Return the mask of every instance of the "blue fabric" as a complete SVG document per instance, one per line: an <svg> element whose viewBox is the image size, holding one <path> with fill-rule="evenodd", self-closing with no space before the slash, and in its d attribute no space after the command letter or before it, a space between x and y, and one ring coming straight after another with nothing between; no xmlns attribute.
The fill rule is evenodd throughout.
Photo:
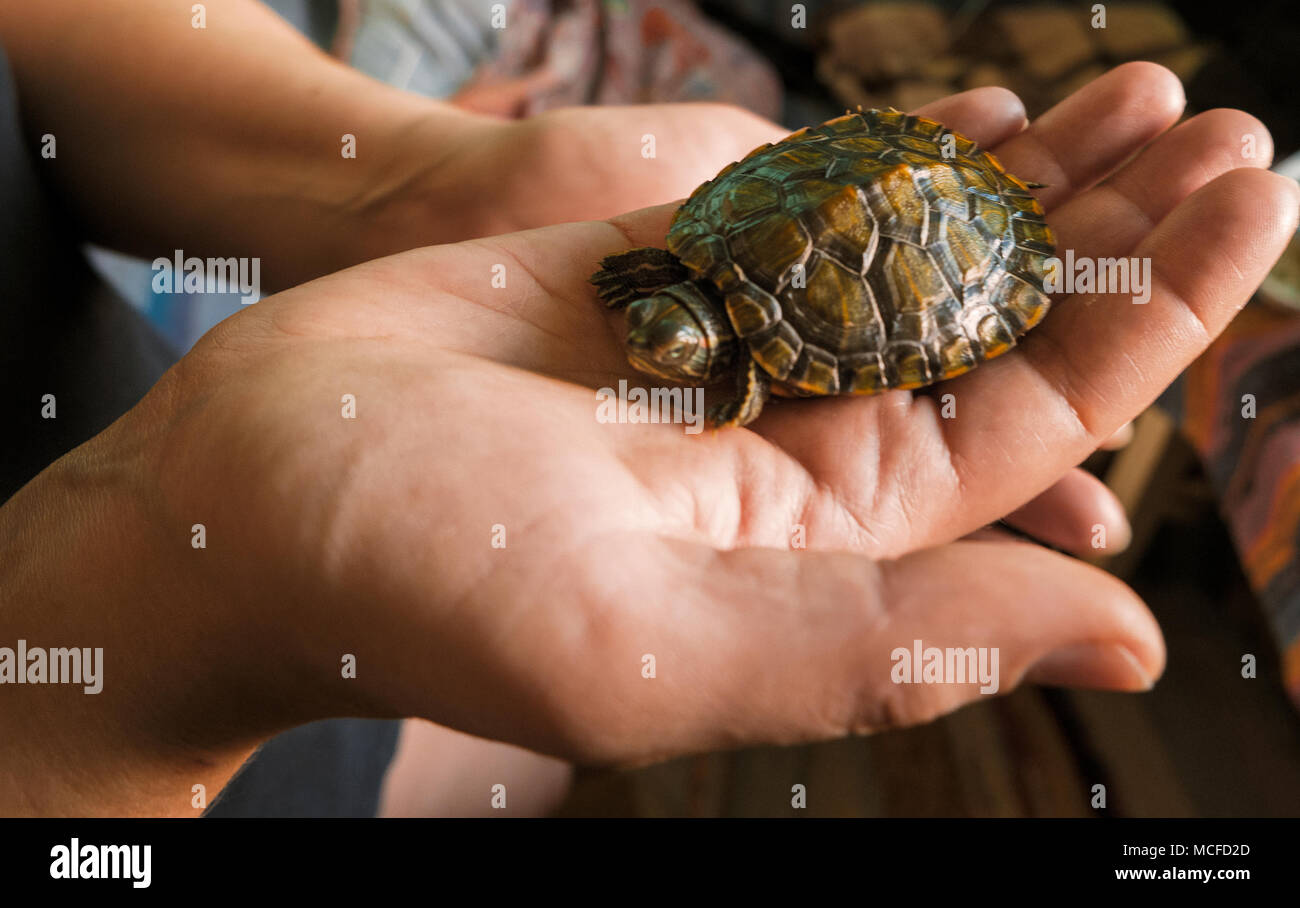
<svg viewBox="0 0 1300 908"><path fill-rule="evenodd" d="M478 65L493 56L497 48L498 31L491 27L492 4L479 0L443 0L433 3L422 0L370 0L364 7L365 12L357 33L350 60L354 67L392 85L429 97L444 98L451 96L469 79ZM508 9L512 0L503 0Z"/></svg>
<svg viewBox="0 0 1300 908"><path fill-rule="evenodd" d="M205 817L372 817L378 813L383 778L396 750L401 723L396 721L345 719L312 723L284 733L268 742L246 763L205 813Z"/></svg>

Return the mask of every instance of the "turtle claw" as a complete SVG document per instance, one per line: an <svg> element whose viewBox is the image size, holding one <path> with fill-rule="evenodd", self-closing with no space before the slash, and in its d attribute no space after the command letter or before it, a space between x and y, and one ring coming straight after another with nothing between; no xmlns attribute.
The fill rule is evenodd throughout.
<svg viewBox="0 0 1300 908"><path fill-rule="evenodd" d="M710 408L706 415L707 424L713 428L743 427L758 417L770 392L770 379L751 355L737 373L737 393L734 398Z"/></svg>
<svg viewBox="0 0 1300 908"><path fill-rule="evenodd" d="M616 310L622 309L638 299L651 295L663 288L688 278L688 272L678 259L668 251L652 247L643 247L605 257L600 263L601 269L594 274L589 282L596 287L599 296L608 308Z"/></svg>

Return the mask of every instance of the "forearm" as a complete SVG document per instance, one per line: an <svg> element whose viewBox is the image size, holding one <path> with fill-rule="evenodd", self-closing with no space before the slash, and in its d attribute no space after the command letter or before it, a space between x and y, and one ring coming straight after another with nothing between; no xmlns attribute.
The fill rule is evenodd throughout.
<svg viewBox="0 0 1300 908"><path fill-rule="evenodd" d="M43 136L54 136L57 156L43 161L52 184L96 241L147 256L170 256L176 247L199 256L260 256L264 282L284 286L413 244L417 222L423 244L455 238L463 212L449 210L430 224L426 180L481 121L469 113L385 86L329 58L256 0L219 0L206 4L206 28L194 28L189 0L43 0L39 3L0 2L0 37L14 70L30 146L39 154ZM356 136L356 158L343 157L343 135Z"/></svg>
<svg viewBox="0 0 1300 908"><path fill-rule="evenodd" d="M328 714L364 714L364 709L339 698L340 687L309 677L285 641L284 621L266 601L236 593L224 579L238 574L255 584L263 581L261 564L231 564L230 545L217 540L208 549L191 546L193 520L181 520L160 498L157 479L169 417L166 389L171 378L105 433L56 462L0 508L0 645L11 652L0 652L0 702L0 815L198 815L193 786L202 785L209 804L254 747L277 732ZM87 657L56 679L54 649L77 648Z"/></svg>

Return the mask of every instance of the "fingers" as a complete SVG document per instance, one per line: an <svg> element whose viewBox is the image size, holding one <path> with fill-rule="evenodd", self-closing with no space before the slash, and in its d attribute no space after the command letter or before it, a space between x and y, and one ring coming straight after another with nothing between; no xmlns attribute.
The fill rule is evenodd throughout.
<svg viewBox="0 0 1300 908"><path fill-rule="evenodd" d="M1019 354L998 359L954 383L952 390L966 407L966 418L941 422L962 485L972 489L1044 488L1070 464L1077 463L1145 407L1207 346L1257 287L1295 230L1300 189L1291 181L1264 171L1241 168L1221 176L1182 203L1134 251L1139 260L1151 261L1151 302L1135 306L1131 296L1120 294L1070 298L1059 304L1042 327L1025 339ZM980 523L996 517L1005 500L991 505Z"/></svg>
<svg viewBox="0 0 1300 908"><path fill-rule="evenodd" d="M580 641L596 658L562 659L564 669L538 682L566 704L562 751L601 762L653 758L690 751L763 742L786 743L876 731L925 722L979 698L1009 691L1028 675L1043 683L1129 691L1146 690L1163 669L1164 649L1157 625L1140 601L1118 581L1099 570L1033 545L963 541L879 565L852 555L751 549L721 553L682 542L650 548L652 566L627 571L622 581L637 594L599 612L600 638ZM924 665L908 666L918 640L922 648L983 650L983 678L942 674L936 683L895 683L919 679ZM640 670L653 655L654 677ZM549 652L547 639L539 639L537 652Z"/></svg>
<svg viewBox="0 0 1300 908"><path fill-rule="evenodd" d="M1221 174L1240 167L1267 168L1272 160L1273 144L1267 129L1255 118L1241 111L1223 109L1204 112L1181 124L1160 137L1105 183L1066 202L1053 212L1050 219L1057 234L1059 250L1071 249L1094 258L1128 255L1143 237L1186 197Z"/></svg>
<svg viewBox="0 0 1300 908"><path fill-rule="evenodd" d="M1134 436L1134 431L1133 424L1131 421L1126 423L1099 446L1099 450L1106 451L1116 451L1125 448L1132 440Z"/></svg>
<svg viewBox="0 0 1300 908"><path fill-rule="evenodd" d="M1047 184L1038 194L1049 210L1102 178L1142 146L1174 124L1182 112L1185 101L1180 81L1168 70L1154 63L1136 62L1119 66L1068 97L1037 119L1026 130L993 150L1008 170L1020 178Z"/></svg>
<svg viewBox="0 0 1300 908"><path fill-rule="evenodd" d="M1239 168L1216 178L1173 210L1131 253L1151 265L1150 302L1135 306L1132 294L1077 296L1057 302L1045 320L1011 353L941 386L955 404L955 418L945 418L932 395L887 394L872 400L828 400L773 407L760 423L762 433L802 463L821 487L833 488L858 525L873 528L868 550L880 557L957 538L1017 508L1087 456L1155 398L1208 344L1253 292L1295 231L1298 188L1294 181L1254 168ZM821 508L824 526L843 519L832 510Z"/></svg>
<svg viewBox="0 0 1300 908"><path fill-rule="evenodd" d="M1126 548L1131 538L1131 530L1121 503L1103 482L1084 470L1073 468L1044 492L1003 519L1008 524L1040 541L1077 555L1114 554Z"/></svg>
<svg viewBox="0 0 1300 908"><path fill-rule="evenodd" d="M1294 181L1265 171L1240 168L1221 176L1188 198L1133 251L1138 261L1149 260L1151 271L1150 303L1138 305L1126 294L1082 296L1064 300L1040 342L1033 333L1024 345L1023 356L1014 357L1003 371L1027 379L1017 396L1022 405L1060 414L1062 425L1075 425L1082 455L1108 437L1156 396L1223 328L1261 282L1295 231L1300 190Z"/></svg>
<svg viewBox="0 0 1300 908"><path fill-rule="evenodd" d="M918 108L913 113L939 122L986 148L991 148L1009 139L1023 130L1027 122L1024 105L1012 91L998 87L981 87L940 99Z"/></svg>

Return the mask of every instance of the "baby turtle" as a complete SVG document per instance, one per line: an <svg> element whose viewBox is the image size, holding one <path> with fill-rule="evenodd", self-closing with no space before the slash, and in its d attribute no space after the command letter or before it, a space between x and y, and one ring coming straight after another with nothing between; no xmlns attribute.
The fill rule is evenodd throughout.
<svg viewBox="0 0 1300 908"><path fill-rule="evenodd" d="M627 350L636 369L677 383L702 384L735 372L738 392L734 399L710 409L707 419L714 426L746 425L757 417L771 389L788 397L878 393L890 389L914 389L957 376L1006 351L1047 313L1050 302L1044 290L1044 262L1054 254L1054 238L1029 184L1007 173L993 155L934 121L889 109L851 113L759 148L696 189L674 216L664 249L645 247L606 257L591 280L608 306L627 309Z"/></svg>

